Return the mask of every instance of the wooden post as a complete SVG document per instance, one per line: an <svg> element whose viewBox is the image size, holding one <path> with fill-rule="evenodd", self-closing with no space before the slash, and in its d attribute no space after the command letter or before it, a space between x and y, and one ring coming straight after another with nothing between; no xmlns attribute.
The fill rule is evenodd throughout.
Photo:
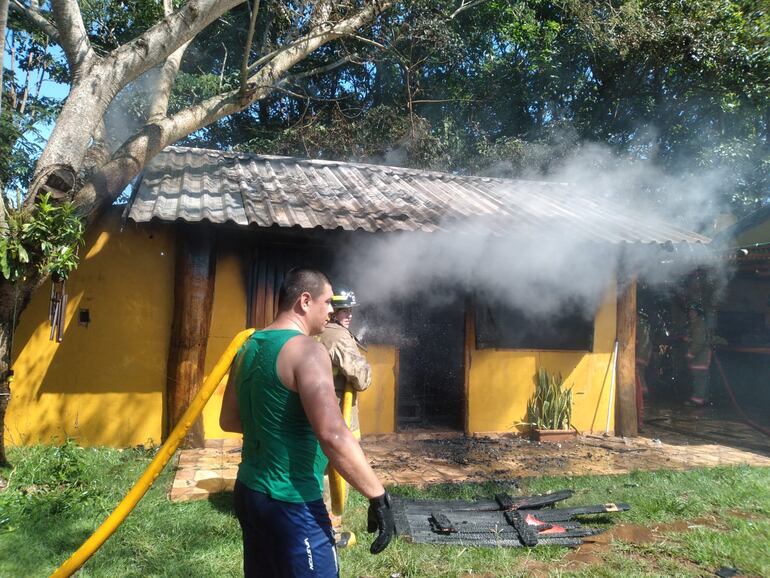
<svg viewBox="0 0 770 578"><path fill-rule="evenodd" d="M618 343L617 373L616 386L616 420L615 429L616 435L625 436L634 436L638 435L635 374L636 352L637 296L637 283L636 276L625 277L619 273L618 278L617 318L616 326Z"/></svg>
<svg viewBox="0 0 770 578"><path fill-rule="evenodd" d="M470 392L470 375L472 360L472 353L476 347L475 322L475 313L473 299L468 296L465 301L465 332L464 355L464 431L466 435L470 434L469 426L470 410L469 396Z"/></svg>
<svg viewBox="0 0 770 578"><path fill-rule="evenodd" d="M215 279L216 252L211 228L204 224L180 224L177 230L177 240L174 293L174 309L167 372L167 433L171 431L198 392L204 376L204 369L211 319ZM203 421L200 417L190 429L182 442L183 447L204 447Z"/></svg>

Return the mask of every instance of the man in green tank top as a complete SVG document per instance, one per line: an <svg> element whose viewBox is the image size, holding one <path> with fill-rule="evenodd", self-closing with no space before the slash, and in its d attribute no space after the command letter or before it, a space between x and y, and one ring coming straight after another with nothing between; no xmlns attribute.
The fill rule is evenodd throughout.
<svg viewBox="0 0 770 578"><path fill-rule="evenodd" d="M342 417L335 393L330 359L325 347L310 337L322 331L331 312L332 288L325 274L311 269L295 269L287 273L279 292L278 314L274 322L251 336L236 357L224 395L220 423L224 431L243 432L243 450L234 493L234 505L243 533L244 576L283 577L315 576L333 577L339 574L330 520L322 499L323 473L329 461L353 487L370 500L368 530L379 532L370 549L375 554L386 548L394 533L394 522L388 496Z"/></svg>

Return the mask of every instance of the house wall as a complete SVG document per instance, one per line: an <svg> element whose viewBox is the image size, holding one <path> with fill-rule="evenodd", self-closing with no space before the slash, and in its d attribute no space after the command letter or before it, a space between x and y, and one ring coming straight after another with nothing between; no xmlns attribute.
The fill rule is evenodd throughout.
<svg viewBox="0 0 770 578"><path fill-rule="evenodd" d="M69 298L63 343L49 342L48 306L50 286L43 286L23 313L13 346L13 396L6 419L6 438L11 446L71 439L84 446L104 445L118 447L161 441L164 423L166 372L173 305L174 235L172 226L127 224L122 230L118 213L107 215L101 228L88 234L81 265L67 283ZM610 360L615 337L615 288L611 287L596 317L593 353L496 350L471 350L468 372L468 429L469 433L520 431L516 425L525 419L526 401L534 390L533 377L539 367L562 372L568 385L575 385L574 425L581 431L604 430L610 386ZM212 320L205 369L207 376L230 341L247 323L246 260L240 258L243 244L223 242L219 246ZM371 346L367 354L374 371L373 387L358 397L363 435L395 432L396 387L398 372L398 351L393 346ZM234 437L219 428L218 423L225 378L202 414L206 438ZM76 323L80 308L89 308L91 323L86 327ZM612 411L610 429L615 425Z"/></svg>
<svg viewBox="0 0 770 578"><path fill-rule="evenodd" d="M746 246L754 244L765 244L770 242L770 219L763 222L743 232L736 236L732 245L735 246Z"/></svg>
<svg viewBox="0 0 770 578"><path fill-rule="evenodd" d="M101 445L121 447L160 441L162 431L166 370L172 313L174 258L173 232L167 227L137 227L129 223L121 233L119 214L115 212L105 216L104 226L90 233L81 252L81 265L66 283L69 301L66 311L66 326L63 343L49 341L48 311L50 284L43 284L21 316L13 345L13 371L12 396L5 424L6 441L12 446L69 439L86 446ZM78 324L78 310L89 309L91 321L87 327Z"/></svg>
<svg viewBox="0 0 770 578"><path fill-rule="evenodd" d="M246 314L247 310L246 273L236 247L226 245L218 249L212 318L206 355L204 379L208 377L214 366L234 337L247 326ZM239 437L241 435L225 432L219 427L218 422L225 387L229 373L223 380L203 410L204 434L207 439Z"/></svg>
<svg viewBox="0 0 770 578"><path fill-rule="evenodd" d="M593 352L583 352L487 349L470 351L467 422L469 433L500 432L523 432L527 427L520 424L526 420L526 404L535 389L534 377L540 366L551 372L561 372L567 387L573 387L573 425L582 432L605 430L612 371L611 365L616 331L616 289L614 283L608 290L595 318ZM610 416L609 429L614 430L614 410Z"/></svg>
<svg viewBox="0 0 770 578"><path fill-rule="evenodd" d="M395 431L396 416L395 412L396 404L396 388L398 365L398 350L394 347L382 345L370 345L367 350L366 356L372 368L373 378L371 387L365 391L360 393L358 398L359 410L359 417L362 435L391 433Z"/></svg>

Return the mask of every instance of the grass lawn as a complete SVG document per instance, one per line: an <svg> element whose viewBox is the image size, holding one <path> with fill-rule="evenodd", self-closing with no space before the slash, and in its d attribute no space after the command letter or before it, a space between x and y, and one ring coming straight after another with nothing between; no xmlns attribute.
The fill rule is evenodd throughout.
<svg viewBox="0 0 770 578"><path fill-rule="evenodd" d="M613 516L613 522L661 530L656 541L624 541L620 534L585 564L577 564L567 548L539 547L532 550L450 547L409 544L398 540L377 557L368 553L370 538L364 531L366 502L354 492L346 516L346 527L357 533L360 545L340 553L342 576L379 578L399 574L401 578L476 576L498 577L519 576L709 576L720 566L736 566L749 575L770 577L770 468L735 467L677 472L637 473L622 476L552 477L523 480L521 493L528 494L566 488L575 489L575 496L563 505L626 501L633 510ZM48 575L81 544L116 505L153 456L150 450L81 449L68 443L61 447L37 447L9 450L15 469L0 471L9 486L0 492L0 576L30 578ZM165 495L173 474L169 466L120 529L84 567L78 576L121 577L178 576L183 578L241 576L241 550L239 528L230 506L230 493L205 501L171 504ZM470 498L513 489L505 486L464 484L419 490L403 487L390 488L393 494L415 497Z"/></svg>

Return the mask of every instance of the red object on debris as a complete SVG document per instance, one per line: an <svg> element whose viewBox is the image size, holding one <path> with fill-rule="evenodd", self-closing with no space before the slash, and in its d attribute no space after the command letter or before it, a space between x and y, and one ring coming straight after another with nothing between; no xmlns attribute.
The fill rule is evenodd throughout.
<svg viewBox="0 0 770 578"><path fill-rule="evenodd" d="M566 528L558 525L553 524L549 524L538 519L532 514L527 514L525 519L526 525L538 527L543 526L543 529L537 529L538 534L553 534L562 533L566 532Z"/></svg>

